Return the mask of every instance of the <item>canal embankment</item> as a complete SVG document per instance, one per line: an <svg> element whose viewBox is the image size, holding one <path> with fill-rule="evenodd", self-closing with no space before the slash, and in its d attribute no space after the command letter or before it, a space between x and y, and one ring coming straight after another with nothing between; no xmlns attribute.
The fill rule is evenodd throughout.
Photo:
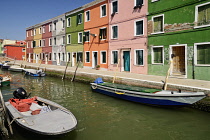
<svg viewBox="0 0 210 140"><path fill-rule="evenodd" d="M141 86L155 88L161 89L163 86L163 82L161 81L165 81L165 76L144 75L140 74L131 73L125 72L121 72L102 70L98 70L89 68L85 68L79 67L76 72L76 76L74 80L80 82L89 83L93 82L96 78L100 77L105 81L112 82L115 76L115 83L119 83L129 85ZM210 81L199 80L182 78L170 77L169 76L167 89L170 90L180 90L178 89L185 91L200 91L204 92L207 96L206 98L200 101L193 105L191 106L193 107L201 110L210 112ZM11 60L10 64L19 65L26 68L41 69L45 71L46 72L48 76L52 76L61 78L65 75L64 74L66 68L66 72L65 79L70 80L72 80L72 78L75 73L76 67L70 67L62 66L54 65L42 64L25 62L21 61L17 61L13 62Z"/></svg>

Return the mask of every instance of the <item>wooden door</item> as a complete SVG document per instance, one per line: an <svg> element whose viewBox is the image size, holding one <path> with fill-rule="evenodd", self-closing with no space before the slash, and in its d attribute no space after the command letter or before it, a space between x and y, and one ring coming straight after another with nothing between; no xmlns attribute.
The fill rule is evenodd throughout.
<svg viewBox="0 0 210 140"><path fill-rule="evenodd" d="M172 73L175 74L181 75L185 75L185 46L180 46L176 47L173 47L172 50L172 54L174 54L173 63L173 69Z"/></svg>

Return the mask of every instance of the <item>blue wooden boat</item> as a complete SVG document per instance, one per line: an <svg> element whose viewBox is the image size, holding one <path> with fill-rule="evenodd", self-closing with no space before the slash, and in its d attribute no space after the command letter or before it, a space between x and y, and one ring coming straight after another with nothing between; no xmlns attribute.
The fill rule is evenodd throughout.
<svg viewBox="0 0 210 140"><path fill-rule="evenodd" d="M91 87L92 91L100 93L118 98L130 101L147 104L153 105L164 106L179 106L190 105L206 97L206 95L202 92L191 92L177 91L173 91L157 89L141 87L126 85L113 83L103 82L101 78L97 78L94 82L95 83L91 83Z"/></svg>
<svg viewBox="0 0 210 140"><path fill-rule="evenodd" d="M35 77L42 77L46 76L45 72L44 72L41 70L27 69L23 69L23 70L27 76L28 75Z"/></svg>

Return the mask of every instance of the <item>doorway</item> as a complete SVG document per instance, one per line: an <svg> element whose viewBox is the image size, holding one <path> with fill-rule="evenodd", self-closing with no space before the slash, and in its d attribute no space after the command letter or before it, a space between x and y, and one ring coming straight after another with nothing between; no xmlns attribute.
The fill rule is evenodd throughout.
<svg viewBox="0 0 210 140"><path fill-rule="evenodd" d="M173 46L172 49L172 53L174 57L173 58L172 72L172 75L178 75L176 76L182 75L182 76L186 75L186 57L185 59L186 53L185 46Z"/></svg>
<svg viewBox="0 0 210 140"><path fill-rule="evenodd" d="M129 72L130 70L130 51L123 51L123 63L124 71L125 71Z"/></svg>
<svg viewBox="0 0 210 140"><path fill-rule="evenodd" d="M98 60L98 52L92 52L92 68L96 68L95 67L98 63L97 58Z"/></svg>

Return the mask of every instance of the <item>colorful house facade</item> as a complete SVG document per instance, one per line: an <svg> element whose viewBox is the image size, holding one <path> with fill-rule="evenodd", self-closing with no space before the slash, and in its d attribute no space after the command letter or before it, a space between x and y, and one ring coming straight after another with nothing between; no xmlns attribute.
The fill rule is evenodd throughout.
<svg viewBox="0 0 210 140"><path fill-rule="evenodd" d="M79 8L73 10L66 13L66 49L67 61L71 62L70 63L69 66L75 66L80 60L80 66L83 66L83 41L84 23L84 12L83 7L79 7Z"/></svg>
<svg viewBox="0 0 210 140"><path fill-rule="evenodd" d="M61 14L63 15L60 15L52 19L52 26L51 24L52 30L52 64L57 65L66 65L66 57L65 53L66 51L65 46L66 48L65 43L65 30L66 26L65 21L65 14Z"/></svg>
<svg viewBox="0 0 210 140"><path fill-rule="evenodd" d="M108 53L108 44L109 46L108 40L109 34L108 30L109 14L108 0L97 0L83 6L85 7L84 11L84 16L85 20L84 25L84 57L85 55L84 63L84 67L89 68L94 68L98 65L100 65L100 68L106 70L108 69L108 57L107 59Z"/></svg>
<svg viewBox="0 0 210 140"><path fill-rule="evenodd" d="M109 45L108 60L110 60L108 64L109 66L109 70L114 71L118 70L119 71L129 72L143 74L147 74L147 15L146 17L147 11L147 0L129 0L131 1L123 0L111 0L109 3L110 14L109 15L109 32L110 36L109 41Z"/></svg>
<svg viewBox="0 0 210 140"><path fill-rule="evenodd" d="M153 0L149 1L148 30L148 45L149 49L148 58L148 62L149 70L148 74L153 75L165 75L169 67L169 63L171 60L172 64L170 74L175 77L180 77L193 79L210 80L210 75L209 71L210 65L210 41L209 37L210 31L210 11L210 4L209 0L189 0L185 1L181 0L166 0L168 1L160 0Z"/></svg>
<svg viewBox="0 0 210 140"><path fill-rule="evenodd" d="M26 61L31 62L33 62L33 49L34 45L33 34L33 27L29 27L27 28L26 29Z"/></svg>

